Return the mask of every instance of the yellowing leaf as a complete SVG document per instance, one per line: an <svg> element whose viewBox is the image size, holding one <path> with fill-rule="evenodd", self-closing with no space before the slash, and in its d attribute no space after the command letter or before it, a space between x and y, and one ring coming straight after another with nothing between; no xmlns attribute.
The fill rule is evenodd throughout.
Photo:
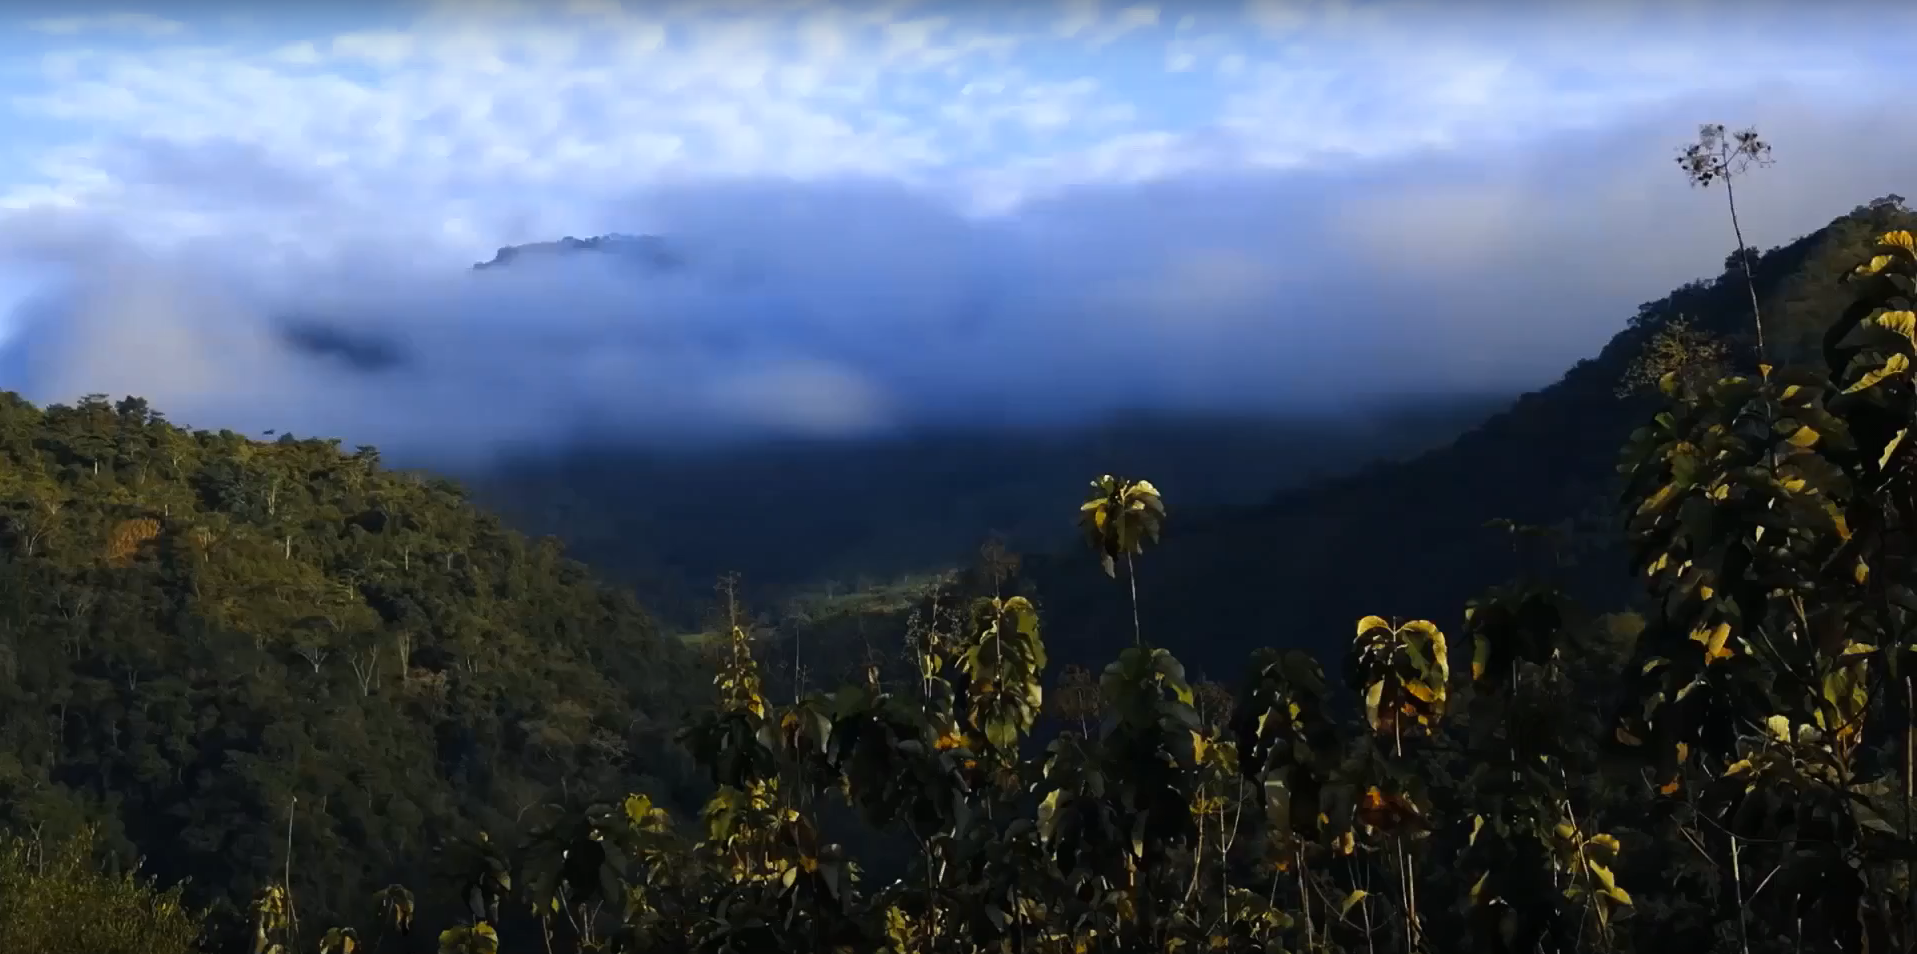
<svg viewBox="0 0 1917 954"><path fill-rule="evenodd" d="M1725 646L1731 634L1731 625L1726 622L1719 622L1716 627L1708 630L1701 628L1693 631L1690 638L1704 646L1707 661L1729 657L1735 654Z"/></svg>
<svg viewBox="0 0 1917 954"><path fill-rule="evenodd" d="M1859 584L1865 584L1868 580L1870 571L1867 563L1860 557L1853 568L1853 579Z"/></svg>
<svg viewBox="0 0 1917 954"><path fill-rule="evenodd" d="M1890 460L1909 432L1909 428L1903 428L1898 430L1891 440L1887 442L1878 462L1880 469L1886 468Z"/></svg>
<svg viewBox="0 0 1917 954"><path fill-rule="evenodd" d="M1883 311L1870 319L1869 323L1883 329L1903 336L1917 342L1917 313L1907 310Z"/></svg>
<svg viewBox="0 0 1917 954"><path fill-rule="evenodd" d="M1917 255L1917 244L1914 240L1911 232L1904 230L1897 230L1886 233L1879 237L1879 244L1900 248Z"/></svg>
<svg viewBox="0 0 1917 954"><path fill-rule="evenodd" d="M1345 856L1349 856L1355 853L1355 833L1351 831L1345 831L1334 841L1334 846L1338 853Z"/></svg>
<svg viewBox="0 0 1917 954"><path fill-rule="evenodd" d="M1842 393L1849 394L1868 389L1890 378L1903 374L1910 369L1910 361L1905 355L1899 353L1891 355L1881 367L1868 372Z"/></svg>
<svg viewBox="0 0 1917 954"><path fill-rule="evenodd" d="M1644 514L1661 508L1676 496L1677 489L1675 484L1667 484L1638 506L1637 513Z"/></svg>
<svg viewBox="0 0 1917 954"><path fill-rule="evenodd" d="M1339 912L1341 918L1347 915L1351 909L1368 897L1368 890L1358 889L1353 891L1344 898L1340 905Z"/></svg>
<svg viewBox="0 0 1917 954"><path fill-rule="evenodd" d="M1840 540L1849 540L1852 534L1844 514L1834 501L1826 497L1822 502L1822 508L1832 521L1833 527Z"/></svg>
<svg viewBox="0 0 1917 954"><path fill-rule="evenodd" d="M1821 437L1820 433L1808 425L1798 427L1797 431L1792 434L1788 440L1792 445L1803 448L1808 448L1815 444Z"/></svg>
<svg viewBox="0 0 1917 954"><path fill-rule="evenodd" d="M1365 709L1372 727L1377 730L1380 721L1378 715L1383 692L1385 687L1383 681L1376 681L1367 685L1365 693Z"/></svg>
<svg viewBox="0 0 1917 954"><path fill-rule="evenodd" d="M1788 742L1791 737L1789 719L1782 715L1771 715L1765 720L1766 728L1775 739L1781 742Z"/></svg>

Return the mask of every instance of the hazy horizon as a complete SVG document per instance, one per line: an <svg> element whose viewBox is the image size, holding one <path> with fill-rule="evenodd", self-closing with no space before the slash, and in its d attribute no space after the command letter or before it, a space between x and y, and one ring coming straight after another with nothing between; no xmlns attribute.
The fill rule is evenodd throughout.
<svg viewBox="0 0 1917 954"><path fill-rule="evenodd" d="M1760 127L1778 162L1739 183L1746 237L1768 249L1880 195L1911 189L1913 130L1892 120L1912 81L1893 68L1888 38L1917 23L1917 10L1863 2L1824 7L1707 0L1668 10L1650 4L1353 2L1020 5L820 2L318 5L273 15L203 0L137 14L12 6L0 77L12 142L0 162L0 313L7 314L0 385L42 402L132 392L193 426L316 433L420 453L481 452L593 431L669 443L689 435L849 436L974 420L1094 421L1117 410L1329 414L1400 396L1516 392L1544 385L1606 342L1646 300L1719 270L1733 243L1720 190L1690 190L1671 159L1705 120ZM614 233L663 235L687 264L659 275L601 256L566 256L471 272L503 246ZM363 368L287 344L291 319L385 348Z"/></svg>

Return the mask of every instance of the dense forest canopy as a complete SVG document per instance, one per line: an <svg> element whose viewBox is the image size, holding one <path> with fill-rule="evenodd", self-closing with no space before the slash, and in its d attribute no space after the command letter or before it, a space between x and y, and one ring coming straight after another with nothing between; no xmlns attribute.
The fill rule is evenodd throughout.
<svg viewBox="0 0 1917 954"><path fill-rule="evenodd" d="M232 910L284 866L287 840L298 847L292 883L305 916L322 921L358 913L376 886L420 879L437 838L483 825L504 829L563 782L690 795L669 738L692 701L692 659L677 640L661 636L630 596L598 585L551 540L530 541L469 506L461 489L441 479L383 469L374 450L282 436L270 442L177 428L136 398L38 409L10 394L0 397L0 506L7 513L0 576L0 752L0 815L12 831L57 834L98 822L105 845L141 854L149 872L170 883L187 879L189 902Z"/></svg>

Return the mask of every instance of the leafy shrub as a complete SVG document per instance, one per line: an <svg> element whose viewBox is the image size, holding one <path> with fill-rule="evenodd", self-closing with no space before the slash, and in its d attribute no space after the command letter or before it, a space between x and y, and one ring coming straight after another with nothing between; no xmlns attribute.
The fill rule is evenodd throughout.
<svg viewBox="0 0 1917 954"><path fill-rule="evenodd" d="M0 951L40 954L191 954L202 932L199 916L182 905L178 886L161 891L135 871L116 873L103 869L97 860L97 834L90 828L73 837L48 844L36 839L10 837L0 851Z"/></svg>

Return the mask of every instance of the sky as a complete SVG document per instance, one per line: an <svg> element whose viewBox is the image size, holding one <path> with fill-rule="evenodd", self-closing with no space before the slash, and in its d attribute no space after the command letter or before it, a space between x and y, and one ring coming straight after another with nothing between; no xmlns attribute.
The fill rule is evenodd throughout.
<svg viewBox="0 0 1917 954"><path fill-rule="evenodd" d="M192 426L323 434L430 453L476 453L586 433L668 441L720 435L855 435L935 423L1078 418L1125 408L1325 412L1398 396L1538 387L1602 345L1644 301L1718 269L1732 245L1721 191L1689 189L1671 158L1702 121L1759 126L1778 160L1740 185L1747 236L1779 245L1874 197L1915 187L1917 128L1904 117L1917 83L1891 45L1917 25L1917 5L1886 2L1384 0L835 2L582 0L246 4L209 0L129 7L16 0L0 7L0 385L42 402L135 392ZM501 246L613 232L661 235L684 265L661 273L615 257L569 255L472 273ZM290 326L376 344L391 359L369 369L293 343Z"/></svg>

